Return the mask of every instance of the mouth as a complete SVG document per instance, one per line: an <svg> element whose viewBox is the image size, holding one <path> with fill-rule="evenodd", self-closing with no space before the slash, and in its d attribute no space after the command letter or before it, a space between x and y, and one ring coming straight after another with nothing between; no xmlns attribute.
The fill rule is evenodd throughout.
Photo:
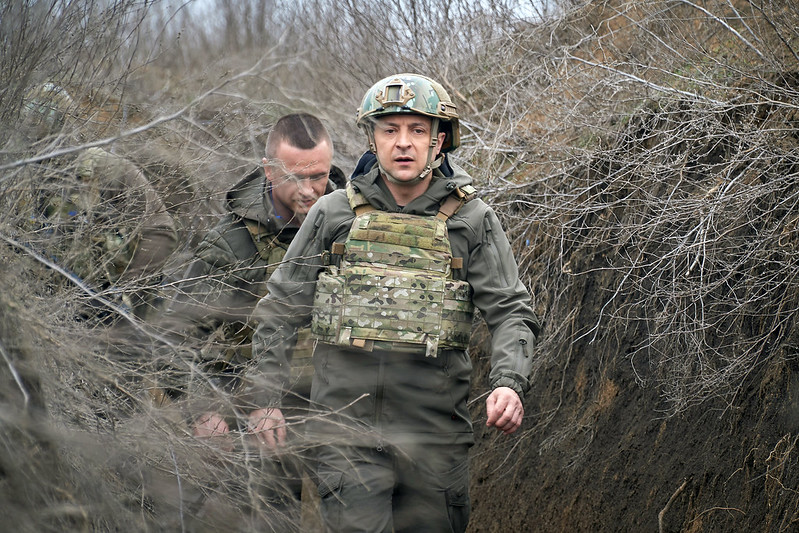
<svg viewBox="0 0 799 533"><path fill-rule="evenodd" d="M297 205L309 208L316 202L316 198L309 197L305 197L297 200L296 203Z"/></svg>
<svg viewBox="0 0 799 533"><path fill-rule="evenodd" d="M401 165L405 165L410 164L414 162L414 158L407 156L398 156L394 158L394 162Z"/></svg>

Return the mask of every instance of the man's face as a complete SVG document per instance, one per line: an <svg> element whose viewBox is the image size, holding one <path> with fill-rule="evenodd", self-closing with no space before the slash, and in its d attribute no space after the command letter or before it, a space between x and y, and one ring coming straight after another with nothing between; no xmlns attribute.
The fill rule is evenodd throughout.
<svg viewBox="0 0 799 533"><path fill-rule="evenodd" d="M282 141L277 147L274 160L263 159L265 173L272 186L272 196L277 214L282 217L300 223L313 205L325 192L332 161L332 149L327 142L322 142L312 149L304 150Z"/></svg>
<svg viewBox="0 0 799 533"><path fill-rule="evenodd" d="M383 168L392 176L399 181L410 181L415 179L422 171L426 165L431 136L432 119L426 116L413 114L398 114L381 117L376 120L374 131L374 139L377 156ZM445 133L438 133L438 143L433 153L433 158L438 155L445 137Z"/></svg>

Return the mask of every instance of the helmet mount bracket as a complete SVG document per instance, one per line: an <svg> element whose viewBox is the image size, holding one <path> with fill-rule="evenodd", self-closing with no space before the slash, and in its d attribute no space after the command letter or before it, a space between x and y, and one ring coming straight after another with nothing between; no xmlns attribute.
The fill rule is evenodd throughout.
<svg viewBox="0 0 799 533"><path fill-rule="evenodd" d="M386 86L375 94L375 98L381 105L384 108L391 106L404 107L411 100L416 97L415 93L401 78L395 78L386 84Z"/></svg>

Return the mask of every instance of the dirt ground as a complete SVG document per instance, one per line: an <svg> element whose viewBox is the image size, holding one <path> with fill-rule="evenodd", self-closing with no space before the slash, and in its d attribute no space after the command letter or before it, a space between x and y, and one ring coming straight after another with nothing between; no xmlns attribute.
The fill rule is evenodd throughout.
<svg viewBox="0 0 799 533"><path fill-rule="evenodd" d="M477 443L472 450L472 509L471 532L533 531L540 532L613 532L620 531L695 532L754 532L799 531L799 478L797 444L799 437L799 362L790 356L778 364L760 366L747 377L731 402L713 401L669 417L658 391L638 384L630 358L623 355L640 341L640 331L632 329L627 337L617 338L613 343L578 343L564 364L547 366L536 378L525 400L526 418L519 433L507 438L484 426L484 408L480 400L474 404ZM485 351L476 350L479 385L487 370ZM584 313L599 312L589 306Z"/></svg>

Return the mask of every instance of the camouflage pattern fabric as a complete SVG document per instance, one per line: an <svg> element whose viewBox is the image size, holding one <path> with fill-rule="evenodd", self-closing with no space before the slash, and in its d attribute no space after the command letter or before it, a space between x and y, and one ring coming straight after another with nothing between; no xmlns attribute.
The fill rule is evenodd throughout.
<svg viewBox="0 0 799 533"><path fill-rule="evenodd" d="M106 207L96 193L84 187L71 190L62 190L45 198L40 222L43 230L52 236L55 248L50 251L81 279L97 287L103 287L117 282L130 264L138 243L138 236L126 225L108 216Z"/></svg>
<svg viewBox="0 0 799 533"><path fill-rule="evenodd" d="M103 295L117 299L137 317L144 319L151 308L156 295L161 268L178 243L174 223L156 192L136 165L122 156L97 148L83 150L75 159L65 157L51 160L39 167L43 177L31 203L30 226L37 236L30 240L98 293L113 287L113 295ZM86 316L102 316L106 311L97 312L92 303Z"/></svg>
<svg viewBox="0 0 799 533"><path fill-rule="evenodd" d="M376 83L367 91L358 109L356 124L362 127L367 127L367 133L372 143L370 121L381 116L392 114L422 114L442 121L444 130L449 134L442 147L442 152L446 153L457 148L460 144L459 121L457 109L445 89L438 82L421 75L405 73L385 78Z"/></svg>
<svg viewBox="0 0 799 533"><path fill-rule="evenodd" d="M339 266L333 265L317 281L311 329L314 338L327 343L371 349L375 347L402 352L423 352L430 357L435 357L439 348L467 349L470 340L473 317L472 291L467 282L452 279L452 256L444 217L429 217L379 211L370 211L356 216L344 247L344 251Z"/></svg>
<svg viewBox="0 0 799 533"><path fill-rule="evenodd" d="M63 127L67 118L75 110L75 105L67 90L51 82L47 82L29 89L24 98L24 104L21 110L22 123L18 127L38 141L49 135L58 133Z"/></svg>
<svg viewBox="0 0 799 533"><path fill-rule="evenodd" d="M275 234L263 231L261 225L257 222L253 220L245 220L244 222L250 233L259 255L266 263L266 274L264 280L265 283L282 261L288 248L288 243L281 242ZM266 295L265 288L261 291L260 296Z"/></svg>

